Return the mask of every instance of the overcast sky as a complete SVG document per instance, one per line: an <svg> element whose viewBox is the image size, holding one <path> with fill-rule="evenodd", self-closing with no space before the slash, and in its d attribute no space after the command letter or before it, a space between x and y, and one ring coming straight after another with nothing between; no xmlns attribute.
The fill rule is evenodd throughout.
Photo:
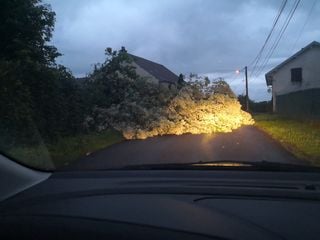
<svg viewBox="0 0 320 240"><path fill-rule="evenodd" d="M222 0L218 1L208 0L92 0L45 0L52 6L52 10L56 12L56 24L52 42L63 55L58 61L71 69L75 76L84 76L92 70L92 64L104 61L104 48L111 47L118 50L122 45L131 53L162 64L177 74L181 73L186 74L192 73L205 74L212 78L223 76L237 94L244 93L244 73L235 74L235 69L240 69L247 65L249 66L249 76L252 68L251 63L261 48L269 32L282 1L278 0L267 0L263 1L253 0ZM260 75L249 78L249 96L256 101L271 99L265 83L264 74L274 66L279 63L310 42L320 40L320 0L302 0L284 35L267 66ZM278 26L281 27L295 0L289 0Z"/></svg>

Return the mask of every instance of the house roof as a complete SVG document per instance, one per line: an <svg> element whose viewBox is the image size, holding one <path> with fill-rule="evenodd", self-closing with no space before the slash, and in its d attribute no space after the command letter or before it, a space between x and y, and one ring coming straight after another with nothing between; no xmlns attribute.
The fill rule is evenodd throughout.
<svg viewBox="0 0 320 240"><path fill-rule="evenodd" d="M306 46L290 57L275 67L265 74L266 82L268 86L272 84L272 74L279 70L281 68L288 63L295 59L302 54L308 50L314 47L320 47L320 43L316 41L314 41L312 42Z"/></svg>
<svg viewBox="0 0 320 240"><path fill-rule="evenodd" d="M160 81L158 82L165 82L172 83L176 84L178 80L178 76L162 65L146 59L130 54L128 55L131 57L132 57L134 62L150 74L152 75Z"/></svg>

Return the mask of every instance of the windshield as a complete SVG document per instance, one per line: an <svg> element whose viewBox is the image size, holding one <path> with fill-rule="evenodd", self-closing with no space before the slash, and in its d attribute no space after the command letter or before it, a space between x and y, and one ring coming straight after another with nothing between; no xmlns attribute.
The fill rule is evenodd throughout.
<svg viewBox="0 0 320 240"><path fill-rule="evenodd" d="M216 168L230 166L234 167L267 162L301 166L320 166L320 4L317 0L247 1L176 0L172 1L98 1L2 0L0 10L0 150L2 154L25 165L42 170L71 170L132 169L136 166L158 165L168 170L175 164L189 164L199 170L199 165Z"/></svg>

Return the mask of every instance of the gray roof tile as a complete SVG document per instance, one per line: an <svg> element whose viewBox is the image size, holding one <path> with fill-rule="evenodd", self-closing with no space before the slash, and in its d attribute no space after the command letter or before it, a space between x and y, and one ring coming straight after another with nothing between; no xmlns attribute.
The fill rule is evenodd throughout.
<svg viewBox="0 0 320 240"><path fill-rule="evenodd" d="M129 55L131 58L132 56L133 61L142 68L150 74L152 75L160 81L158 82L167 82L176 84L178 80L178 76L162 65L146 59L130 54Z"/></svg>

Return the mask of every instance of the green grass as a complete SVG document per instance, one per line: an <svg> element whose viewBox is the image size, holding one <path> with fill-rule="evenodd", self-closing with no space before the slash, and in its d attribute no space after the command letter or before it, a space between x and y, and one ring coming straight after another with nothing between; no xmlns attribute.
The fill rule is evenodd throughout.
<svg viewBox="0 0 320 240"><path fill-rule="evenodd" d="M280 142L283 146L299 158L307 160L314 165L320 166L320 121L315 121L307 120L303 121L290 119L276 115L266 114L258 114L253 116L255 121L255 125L266 132L270 135L276 140Z"/></svg>
<svg viewBox="0 0 320 240"><path fill-rule="evenodd" d="M80 135L69 137L62 138L57 141L53 144L33 146L34 147L19 147L9 150L8 155L27 165L40 169L50 170L62 167L68 165L74 161L89 153L93 152L119 142L123 140L122 135L118 132L112 130L108 130L100 133L93 133Z"/></svg>

